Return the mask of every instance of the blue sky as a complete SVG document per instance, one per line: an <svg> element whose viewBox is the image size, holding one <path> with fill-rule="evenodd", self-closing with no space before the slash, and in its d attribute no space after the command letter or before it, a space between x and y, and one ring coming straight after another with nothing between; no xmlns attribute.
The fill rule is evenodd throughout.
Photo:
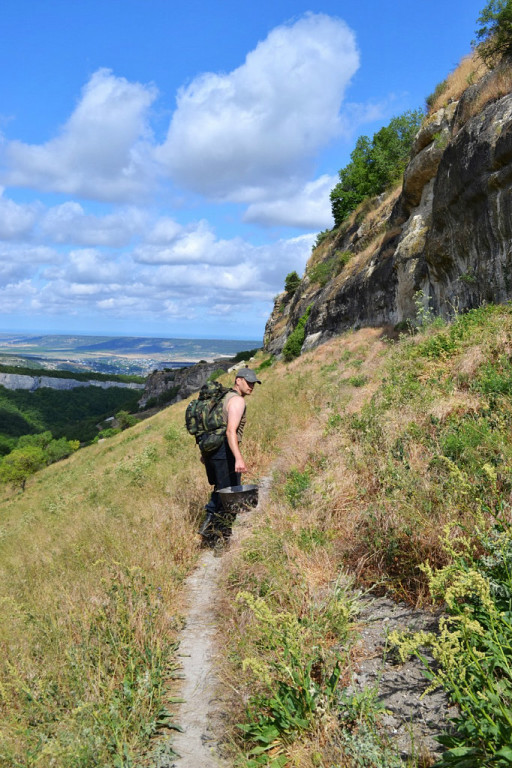
<svg viewBox="0 0 512 768"><path fill-rule="evenodd" d="M169 0L3 0L0 46L0 332L18 330L261 340L274 296L282 290L286 274L295 268L301 275L318 231L332 226L329 193L360 135L371 135L394 116L423 106L425 99L469 51L484 0L432 0L426 5L403 0L288 1L194 0L182 4Z"/></svg>

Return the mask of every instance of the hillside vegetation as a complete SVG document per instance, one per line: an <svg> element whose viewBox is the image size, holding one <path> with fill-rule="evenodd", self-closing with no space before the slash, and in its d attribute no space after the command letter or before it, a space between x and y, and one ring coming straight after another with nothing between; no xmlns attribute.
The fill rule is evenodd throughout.
<svg viewBox="0 0 512 768"><path fill-rule="evenodd" d="M263 384L251 398L245 452L255 479L272 475L271 499L225 575L226 598L219 621L226 631L224 677L232 691L224 748L238 766L339 766L381 766L401 764L378 728L379 715L372 698L346 697L343 692L350 675L356 585L387 590L408 601L426 605L443 594L438 581L458 586L453 610L464 608L478 639L478 626L495 620L492 604L510 611L510 523L512 390L512 311L507 305L468 312L447 326L421 316L419 332L391 341L377 328L345 334L289 363L269 363L259 352ZM173 676L181 617L180 586L198 556L197 527L209 491L194 443L183 428L184 403L179 403L101 444L88 447L31 477L23 495L3 490L0 547L0 765L8 767L142 766L159 743L154 734L171 723L169 682ZM491 696L499 683L500 701L510 709L510 635L502 625L499 666L494 670L489 648L485 646L487 697L476 702L496 726L460 735L458 743L480 750L477 765L486 765L506 744L507 718ZM451 666L442 681L463 706L474 704L475 692L454 690L453 681L460 678ZM453 630L450 643L457 644L458 664L470 665L473 646ZM499 584L483 601L482 584ZM483 687L483 671L473 684ZM419 568L428 561L432 574Z"/></svg>
<svg viewBox="0 0 512 768"><path fill-rule="evenodd" d="M8 390L0 385L0 455L5 455L15 448L20 437L25 435L41 433L47 430L51 431L54 437L75 440L85 443L92 441L98 434L97 423L121 409L132 411L136 410L140 392L116 387L102 389L98 387L86 386L67 391L54 390L49 388L42 388L33 392L25 390Z"/></svg>

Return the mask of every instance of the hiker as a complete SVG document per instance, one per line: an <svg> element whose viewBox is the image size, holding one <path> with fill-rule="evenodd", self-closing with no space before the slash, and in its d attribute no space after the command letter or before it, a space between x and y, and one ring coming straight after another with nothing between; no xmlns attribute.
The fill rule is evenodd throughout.
<svg viewBox="0 0 512 768"><path fill-rule="evenodd" d="M206 543L216 544L216 540L225 541L230 538L233 518L224 512L221 499L218 492L220 489L241 484L241 473L248 471L240 450L240 445L246 421L246 409L245 398L252 393L256 383L262 384L253 369L241 368L236 372L234 386L223 398L222 409L226 431L222 444L214 453L202 454L200 460L204 463L209 483L215 487L206 506L206 517L199 531Z"/></svg>

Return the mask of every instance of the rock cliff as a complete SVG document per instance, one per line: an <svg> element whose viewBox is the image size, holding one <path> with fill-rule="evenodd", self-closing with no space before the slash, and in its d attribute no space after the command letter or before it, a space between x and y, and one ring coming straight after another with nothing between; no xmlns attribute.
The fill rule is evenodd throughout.
<svg viewBox="0 0 512 768"><path fill-rule="evenodd" d="M227 372L233 364L233 359L222 358L211 362L201 362L185 368L175 369L168 369L155 371L147 377L144 392L139 402L139 408L144 409L152 404L159 405L166 405L174 403L186 398L201 388L211 374L220 369ZM236 367L242 367L244 363L240 362Z"/></svg>
<svg viewBox="0 0 512 768"><path fill-rule="evenodd" d="M63 378L47 376L33 376L22 374L0 373L0 385L10 390L22 390L35 391L41 388L48 388L60 390L68 390L80 387L85 387L92 386L99 387L104 389L114 387L133 389L143 389L144 385L136 383L128 383L112 381L95 380L93 379L85 381L69 378Z"/></svg>
<svg viewBox="0 0 512 768"><path fill-rule="evenodd" d="M457 100L447 104L426 119L415 140L402 186L364 204L340 227L332 231L313 252L298 290L291 297L284 293L277 297L273 312L267 323L264 344L267 351L279 355L287 338L310 305L303 351L345 330L366 325L393 325L415 318L419 301L434 312L447 317L487 302L499 303L512 299L512 70L503 67L486 74Z"/></svg>

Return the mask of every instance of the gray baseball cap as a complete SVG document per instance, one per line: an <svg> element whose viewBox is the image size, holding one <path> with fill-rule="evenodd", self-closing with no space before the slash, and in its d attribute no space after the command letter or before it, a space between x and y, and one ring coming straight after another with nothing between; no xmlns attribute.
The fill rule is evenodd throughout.
<svg viewBox="0 0 512 768"><path fill-rule="evenodd" d="M249 368L242 368L237 371L235 378L244 378L247 382L252 383L257 383L261 384L261 381L257 377L255 371Z"/></svg>

